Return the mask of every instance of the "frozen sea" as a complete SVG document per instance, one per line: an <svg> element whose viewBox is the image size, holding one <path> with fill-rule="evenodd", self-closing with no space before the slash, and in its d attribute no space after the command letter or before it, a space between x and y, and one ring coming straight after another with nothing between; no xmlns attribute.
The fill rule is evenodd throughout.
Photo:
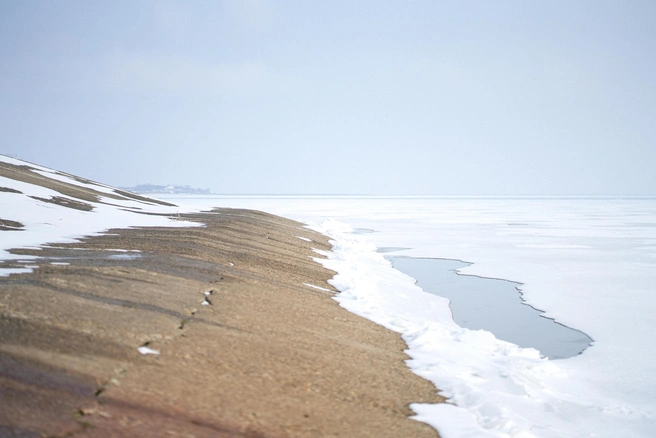
<svg viewBox="0 0 656 438"><path fill-rule="evenodd" d="M435 426L444 437L656 437L656 348L656 322L656 198L507 198L240 196L172 198L179 204L198 207L225 207L257 209L299 220L333 237L334 250L323 263L338 272L332 282L341 292L337 299L345 308L401 333L409 346L409 368L433 382L453 404L439 405L412 405L417 419ZM453 322L447 299L423 292L413 279L392 268L390 262L376 250L380 248L409 248L397 253L412 257L453 259L472 263L460 269L459 273L519 282L525 303L545 312L544 316L589 335L595 342L579 356L557 360L546 359L536 350L496 339L489 331L464 329Z"/></svg>
<svg viewBox="0 0 656 438"><path fill-rule="evenodd" d="M316 260L338 273L330 282L341 292L335 298L343 307L402 334L408 345L408 367L433 382L450 403L436 405L412 404L417 419L432 425L445 437L656 437L656 374L653 370L656 304L656 199L550 198L488 198L241 196L168 197L181 207L171 207L100 196L92 211L83 211L47 202L62 193L0 176L0 209L7 226L23 229L3 232L0 244L0 275L27 272L37 267L25 263L30 257L9 253L10 248L39 247L46 244L67 241L116 227L141 226L199 226L177 218L178 213L222 207L258 209L295 219L332 237L333 249ZM448 298L439 295L439 283L431 294L421 289L412 278L393 268L386 255L460 260L460 274L508 280L519 286L526 303L563 325L587 334L595 342L580 355L558 360L548 359L538 351L498 339L489 331L464 328L454 322ZM114 196L114 189L31 164L37 174ZM0 161L22 165L20 161L0 155ZM160 215L136 214L147 210ZM489 312L505 312L497 306Z"/></svg>

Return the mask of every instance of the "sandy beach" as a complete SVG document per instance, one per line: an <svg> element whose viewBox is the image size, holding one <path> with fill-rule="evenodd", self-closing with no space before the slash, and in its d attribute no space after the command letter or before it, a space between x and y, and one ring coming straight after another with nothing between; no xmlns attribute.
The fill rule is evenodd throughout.
<svg viewBox="0 0 656 438"><path fill-rule="evenodd" d="M142 437L147 436L230 437L436 437L435 429L411 419L410 402L430 403L442 401L433 385L410 372L404 362L406 346L399 335L342 309L332 298L336 291L326 282L335 274L311 259L319 256L312 249L331 249L326 237L303 227L301 223L256 211L223 209L210 213L183 215L179 219L201 222L205 227L183 228L150 228L111 230L106 234L37 250L23 249L14 253L41 256L33 273L0 277L1 342L0 347L0 437ZM158 354L140 354L138 347L145 347Z"/></svg>

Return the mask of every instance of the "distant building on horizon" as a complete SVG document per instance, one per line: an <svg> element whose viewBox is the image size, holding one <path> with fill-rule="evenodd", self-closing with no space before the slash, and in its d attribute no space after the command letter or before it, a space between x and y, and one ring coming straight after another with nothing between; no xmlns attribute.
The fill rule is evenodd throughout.
<svg viewBox="0 0 656 438"><path fill-rule="evenodd" d="M120 189L140 194L156 194L160 193L173 194L194 194L207 195L211 194L210 189L205 189L193 188L187 185L182 186L178 185L159 185L147 183L145 184L140 184L129 187L120 187Z"/></svg>

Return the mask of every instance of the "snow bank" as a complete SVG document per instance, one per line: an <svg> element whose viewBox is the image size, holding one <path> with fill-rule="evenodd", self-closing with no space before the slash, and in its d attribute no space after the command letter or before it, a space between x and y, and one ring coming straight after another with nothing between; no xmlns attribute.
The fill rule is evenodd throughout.
<svg viewBox="0 0 656 438"><path fill-rule="evenodd" d="M415 404L410 407L417 413L415 418L432 425L446 438L475 437L556 437L601 436L647 436L651 416L632 407L605 398L594 387L578 379L582 374L557 362L541 358L538 350L521 348L497 339L489 332L464 329L453 323L447 300L424 292L408 277L393 268L383 256L375 251L376 247L355 237L349 227L332 219L312 228L331 237L334 251L322 253L329 259L317 258L318 262L338 273L330 283L342 292L335 299L346 309L402 334L409 347L409 367L417 374L433 382L455 406L448 404L427 405Z"/></svg>

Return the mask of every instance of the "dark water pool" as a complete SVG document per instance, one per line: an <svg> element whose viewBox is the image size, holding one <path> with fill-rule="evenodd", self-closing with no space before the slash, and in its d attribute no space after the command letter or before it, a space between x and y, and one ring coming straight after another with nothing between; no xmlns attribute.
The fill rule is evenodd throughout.
<svg viewBox="0 0 656 438"><path fill-rule="evenodd" d="M470 264L453 260L388 256L395 268L417 280L417 285L427 292L447 298L451 301L450 305L454 320L459 326L471 329L482 329L492 332L497 338L514 343L522 347L531 347L540 351L542 355L554 359L562 359L578 355L588 347L593 340L586 334L560 324L551 319L543 317L541 311L523 303L518 289L519 283L509 281L457 274L456 270Z"/></svg>

